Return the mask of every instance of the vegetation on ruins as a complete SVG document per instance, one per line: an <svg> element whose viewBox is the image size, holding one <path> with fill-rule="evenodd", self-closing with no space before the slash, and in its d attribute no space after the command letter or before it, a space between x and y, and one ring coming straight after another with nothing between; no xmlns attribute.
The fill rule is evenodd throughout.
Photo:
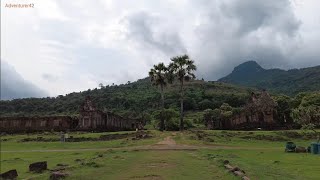
<svg viewBox="0 0 320 180"><path fill-rule="evenodd" d="M320 133L316 131L315 132L315 128L320 126L320 92L317 93L315 93L303 96L302 99L301 96L302 96L300 93L299 100L301 97L301 99L300 105L292 110L291 115L295 122L302 126L302 129L307 130L311 130L315 133L317 137L317 141L320 142Z"/></svg>
<svg viewBox="0 0 320 180"><path fill-rule="evenodd" d="M221 124L222 122L223 121L228 119L232 117L232 115L236 114L238 111L238 109L236 108L232 108L229 104L225 103L223 103L220 107L212 110L213 109L207 109L204 111L203 120L206 123L212 121L215 123L213 124Z"/></svg>

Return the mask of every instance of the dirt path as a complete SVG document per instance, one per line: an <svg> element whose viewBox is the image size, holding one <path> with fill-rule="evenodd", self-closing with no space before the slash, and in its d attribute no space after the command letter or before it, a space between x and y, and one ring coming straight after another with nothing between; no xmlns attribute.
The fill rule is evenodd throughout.
<svg viewBox="0 0 320 180"><path fill-rule="evenodd" d="M175 139L174 141L171 136L166 136L168 137L164 138L164 140L157 143L156 145L166 145L171 146L176 145Z"/></svg>

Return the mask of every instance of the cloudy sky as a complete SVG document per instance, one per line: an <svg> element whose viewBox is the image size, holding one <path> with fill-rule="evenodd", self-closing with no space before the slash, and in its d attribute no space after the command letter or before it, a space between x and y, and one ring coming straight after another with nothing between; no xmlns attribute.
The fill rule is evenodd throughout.
<svg viewBox="0 0 320 180"><path fill-rule="evenodd" d="M152 65L161 61L168 63L170 57L184 53L188 53L196 62L198 68L197 77L209 80L215 80L231 72L235 65L250 60L255 60L265 68L296 68L320 65L320 10L320 1L315 0L186 0L50 0L1 0L1 99L8 99L22 97L54 96L97 87L99 83L108 84L117 83L124 83L146 77L149 69ZM19 9L15 8L6 8L5 4L34 3L34 8Z"/></svg>

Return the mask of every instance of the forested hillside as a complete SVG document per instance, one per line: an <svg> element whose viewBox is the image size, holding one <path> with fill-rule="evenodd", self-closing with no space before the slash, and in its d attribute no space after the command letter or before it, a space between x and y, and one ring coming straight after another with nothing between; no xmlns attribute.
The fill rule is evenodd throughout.
<svg viewBox="0 0 320 180"><path fill-rule="evenodd" d="M41 98L33 98L17 99L9 101L1 101L0 110L0 116L11 116L58 115L77 115L80 107L86 96L90 96L98 108L105 111L112 111L126 116L137 117L141 116L143 112L150 113L160 107L160 94L158 89L151 85L149 77L132 83L110 86L103 86L98 89L94 89L81 92L76 92L68 94L64 96ZM252 89L219 82L207 82L199 80L195 80L187 83L185 87L186 93L184 106L186 111L191 110L204 110L208 108L219 108L223 103L227 103L234 107L239 107L245 104ZM176 84L165 87L165 108L174 108L174 109L179 107L179 102L178 85Z"/></svg>
<svg viewBox="0 0 320 180"><path fill-rule="evenodd" d="M269 91L277 93L282 93L288 95L295 95L301 92L307 92L316 91L320 90L320 66L311 67L307 68L299 69L294 69L286 71L279 69L265 69L260 66L257 62L253 61L248 61L234 68L231 74L223 78L219 79L220 82L223 82L240 85L254 87L260 89L266 89Z"/></svg>

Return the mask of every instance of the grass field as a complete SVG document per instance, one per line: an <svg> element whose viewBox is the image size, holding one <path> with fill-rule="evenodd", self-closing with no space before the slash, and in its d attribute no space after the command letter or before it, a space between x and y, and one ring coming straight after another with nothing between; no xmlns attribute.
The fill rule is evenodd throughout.
<svg viewBox="0 0 320 180"><path fill-rule="evenodd" d="M133 140L129 138L108 141L60 142L22 142L26 138L58 138L57 134L48 133L24 135L7 135L1 137L1 173L11 169L17 169L20 179L47 179L51 175L49 170L40 174L28 172L28 164L39 161L47 161L50 170L59 168L58 164L65 164L65 170L69 175L68 179L239 179L225 170L222 164L222 160L229 160L232 165L240 166L251 179L320 179L320 155L315 155L303 153L284 153L284 146L286 141L292 141L301 146L307 146L314 140L310 133L302 133L298 131L204 131L166 132L151 131L152 138ZM77 132L69 134L75 137L89 137L93 138L112 133L81 133ZM162 140L167 137L173 138L167 143ZM129 132L116 132L116 134ZM165 142L159 144L159 140Z"/></svg>

